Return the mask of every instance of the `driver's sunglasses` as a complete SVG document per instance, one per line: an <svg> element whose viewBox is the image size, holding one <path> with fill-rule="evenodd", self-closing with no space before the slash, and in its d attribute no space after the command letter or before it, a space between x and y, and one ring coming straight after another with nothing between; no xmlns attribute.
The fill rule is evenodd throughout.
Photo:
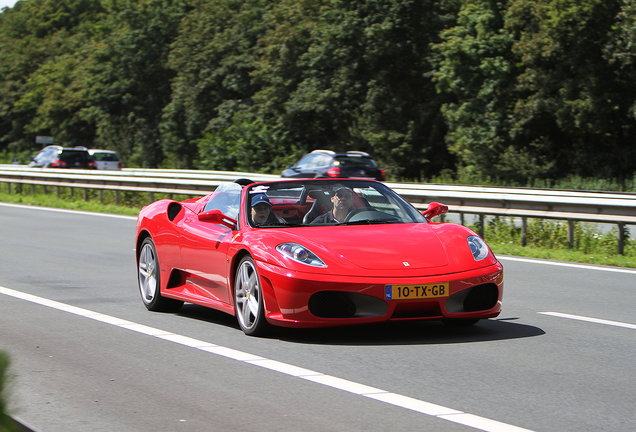
<svg viewBox="0 0 636 432"><path fill-rule="evenodd" d="M352 199L352 194L347 192L337 192L336 195L339 199Z"/></svg>

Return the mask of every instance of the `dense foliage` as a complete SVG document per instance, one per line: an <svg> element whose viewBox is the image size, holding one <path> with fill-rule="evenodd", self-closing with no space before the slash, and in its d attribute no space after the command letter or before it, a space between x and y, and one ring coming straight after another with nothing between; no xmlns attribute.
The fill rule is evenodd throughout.
<svg viewBox="0 0 636 432"><path fill-rule="evenodd" d="M572 176L633 179L636 162L636 0L79 0L21 0L0 15L0 154L20 155L23 163L42 145L35 143L35 136L54 136L58 144L117 149L129 166L192 168L276 172L306 152L317 148L370 151L386 169L390 178L413 180L441 175L472 176L524 183Z"/></svg>

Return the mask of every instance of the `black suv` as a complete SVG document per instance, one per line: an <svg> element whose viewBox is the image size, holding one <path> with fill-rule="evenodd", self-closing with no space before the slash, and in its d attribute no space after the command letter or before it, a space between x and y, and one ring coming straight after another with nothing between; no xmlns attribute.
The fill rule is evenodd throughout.
<svg viewBox="0 0 636 432"><path fill-rule="evenodd" d="M345 153L338 153L328 150L315 150L302 158L294 165L282 172L281 177L286 178L313 178L326 177L341 178L345 177L350 178L369 178L381 181L385 181L385 170L381 170L375 161L368 153L357 151L349 151Z"/></svg>
<svg viewBox="0 0 636 432"><path fill-rule="evenodd" d="M66 148L59 146L52 145L44 148L36 155L28 165L28 167L57 168L96 169L95 161L86 148L82 147Z"/></svg>

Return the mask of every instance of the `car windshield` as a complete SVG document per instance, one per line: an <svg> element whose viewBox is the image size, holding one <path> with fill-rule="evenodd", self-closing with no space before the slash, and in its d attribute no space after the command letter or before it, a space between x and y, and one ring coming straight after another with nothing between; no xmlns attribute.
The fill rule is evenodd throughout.
<svg viewBox="0 0 636 432"><path fill-rule="evenodd" d="M83 150L69 150L65 149L61 151L60 150L59 155L60 159L65 161L69 163L81 162L85 162L90 160L90 156L87 151Z"/></svg>
<svg viewBox="0 0 636 432"><path fill-rule="evenodd" d="M337 156L334 160L334 165L347 168L348 167L355 167L376 168L378 167L377 163L373 159L366 157L357 157L341 156Z"/></svg>
<svg viewBox="0 0 636 432"><path fill-rule="evenodd" d="M246 207L249 225L257 227L304 227L322 225L348 225L410 223L425 223L426 220L419 211L389 188L383 184L375 181L346 179L325 180L302 180L261 183L249 186L246 196Z"/></svg>
<svg viewBox="0 0 636 432"><path fill-rule="evenodd" d="M91 155L95 158L96 161L108 161L117 162L120 160L119 159L116 153L99 152L95 152Z"/></svg>

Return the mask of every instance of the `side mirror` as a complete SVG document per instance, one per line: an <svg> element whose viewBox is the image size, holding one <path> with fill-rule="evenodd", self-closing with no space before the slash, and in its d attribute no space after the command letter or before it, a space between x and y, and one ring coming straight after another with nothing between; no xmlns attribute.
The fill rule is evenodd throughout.
<svg viewBox="0 0 636 432"><path fill-rule="evenodd" d="M205 222L209 222L222 225L234 230L236 227L237 222L236 220L224 215L220 210L216 209L199 213L198 217L199 221Z"/></svg>
<svg viewBox="0 0 636 432"><path fill-rule="evenodd" d="M431 202L428 206L427 210L422 213L425 218L430 221L433 217L438 216L444 214L448 212L448 206L440 203L435 202Z"/></svg>

